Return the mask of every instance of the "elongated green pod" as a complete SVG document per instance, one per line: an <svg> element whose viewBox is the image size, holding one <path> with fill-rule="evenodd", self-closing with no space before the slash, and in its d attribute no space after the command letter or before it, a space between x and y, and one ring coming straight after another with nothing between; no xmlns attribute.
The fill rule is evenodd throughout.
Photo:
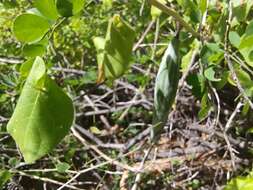
<svg viewBox="0 0 253 190"><path fill-rule="evenodd" d="M180 71L179 73L181 63L179 56L179 42L176 36L170 43L162 59L156 79L154 97L154 107L153 126L151 132L151 142L158 138L168 118L169 113L175 98L178 86Z"/></svg>

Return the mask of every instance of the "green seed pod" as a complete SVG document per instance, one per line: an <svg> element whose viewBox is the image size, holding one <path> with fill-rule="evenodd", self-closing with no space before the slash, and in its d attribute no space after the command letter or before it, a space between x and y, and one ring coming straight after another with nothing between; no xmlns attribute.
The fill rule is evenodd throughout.
<svg viewBox="0 0 253 190"><path fill-rule="evenodd" d="M179 78L180 74L179 69L180 69L179 48L179 42L176 36L170 43L162 59L159 70L157 76L155 85L154 100L154 110L153 123L153 127L151 131L151 142L158 138L168 118L168 115L175 99L176 94L178 86Z"/></svg>

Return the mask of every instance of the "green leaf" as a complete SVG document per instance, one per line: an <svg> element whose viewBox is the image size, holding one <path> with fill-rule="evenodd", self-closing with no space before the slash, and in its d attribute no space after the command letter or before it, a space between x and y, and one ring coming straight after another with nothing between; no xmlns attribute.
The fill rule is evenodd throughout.
<svg viewBox="0 0 253 190"><path fill-rule="evenodd" d="M44 54L46 50L46 47L44 45L40 44L25 44L23 48L23 52L24 56L29 57L33 57L40 56Z"/></svg>
<svg viewBox="0 0 253 190"><path fill-rule="evenodd" d="M250 47L252 47L253 39L253 35L249 35L251 36L244 36L241 40L241 42L239 48L242 49Z"/></svg>
<svg viewBox="0 0 253 190"><path fill-rule="evenodd" d="M42 17L39 16L34 14L25 13L20 15L15 19L13 26L13 30L14 34L19 41L24 42L32 42L37 41L42 39L42 38L46 33L49 29L50 25L47 20Z"/></svg>
<svg viewBox="0 0 253 190"><path fill-rule="evenodd" d="M82 10L83 6L84 6L85 0L56 0L56 4L57 10L59 14L65 17L69 17L74 15L78 13Z"/></svg>
<svg viewBox="0 0 253 190"><path fill-rule="evenodd" d="M253 189L253 177L236 177L236 178L231 180L224 189L225 190L248 190Z"/></svg>
<svg viewBox="0 0 253 190"><path fill-rule="evenodd" d="M251 21L248 25L246 29L245 34L247 36L253 35L253 21Z"/></svg>
<svg viewBox="0 0 253 190"><path fill-rule="evenodd" d="M92 126L91 128L90 126L90 130L93 134L100 135L102 133L101 130L99 130L96 126Z"/></svg>
<svg viewBox="0 0 253 190"><path fill-rule="evenodd" d="M32 67L35 59L33 58L31 59L30 59L24 62L21 66L19 72L20 70L20 73L21 77L26 78L29 74Z"/></svg>
<svg viewBox="0 0 253 190"><path fill-rule="evenodd" d="M247 4L245 3L243 4L241 4L233 8L233 15L236 17L237 21L241 22L245 20L248 13L247 10Z"/></svg>
<svg viewBox="0 0 253 190"><path fill-rule="evenodd" d="M5 170L0 170L0 189L2 189L2 188L8 181L9 180L11 179L12 175L9 171Z"/></svg>
<svg viewBox="0 0 253 190"><path fill-rule="evenodd" d="M232 45L237 48L238 48L240 44L240 39L241 41L240 37L237 32L232 31L232 32L229 33L229 40Z"/></svg>
<svg viewBox="0 0 253 190"><path fill-rule="evenodd" d="M151 138L154 140L160 133L162 129L168 118L168 115L172 106L174 102L178 86L180 72L179 72L181 61L179 58L179 42L177 38L174 38L168 46L168 47L162 59L156 79L154 97L154 110L153 123L153 127L151 131Z"/></svg>
<svg viewBox="0 0 253 190"><path fill-rule="evenodd" d="M181 67L181 71L184 73L186 73L191 62L192 56L194 51L193 50L192 48L184 57L183 55Z"/></svg>
<svg viewBox="0 0 253 190"><path fill-rule="evenodd" d="M199 7L201 11L202 14L204 14L207 8L207 0L199 0Z"/></svg>
<svg viewBox="0 0 253 190"><path fill-rule="evenodd" d="M187 83L192 86L192 92L194 96L200 99L201 98L202 98L205 86L205 80L204 76L203 76L199 74L189 74L187 78Z"/></svg>
<svg viewBox="0 0 253 190"><path fill-rule="evenodd" d="M68 132L73 122L74 114L74 108L71 100L55 82L47 76L45 63L39 56L35 60L22 91L14 112L7 126L7 130L15 140L21 151L27 163L32 163L51 151L64 137Z"/></svg>
<svg viewBox="0 0 253 190"><path fill-rule="evenodd" d="M217 82L221 80L222 79L218 79L215 77L215 73L214 68L212 65L211 67L207 68L204 73L205 77L209 80L215 82Z"/></svg>
<svg viewBox="0 0 253 190"><path fill-rule="evenodd" d="M55 3L55 0L35 0L35 3L34 4L36 8L40 11L42 15L48 18L48 19L55 20L58 18L58 14Z"/></svg>
<svg viewBox="0 0 253 190"><path fill-rule="evenodd" d="M131 26L121 19L119 15L115 15L112 19L110 19L107 31L106 38L104 39L100 37L94 38L93 41L97 51L97 59L99 70L97 83L104 82L105 78L110 80L114 80L114 79L118 78L124 74L128 68L131 60L132 54L132 49L134 44L135 34L134 30Z"/></svg>
<svg viewBox="0 0 253 190"><path fill-rule="evenodd" d="M205 118L208 114L211 107L208 97L208 93L206 91L201 100L201 108L198 114L199 119L201 120Z"/></svg>
<svg viewBox="0 0 253 190"><path fill-rule="evenodd" d="M246 29L245 34L242 36L240 45L239 47L241 51L245 51L242 49L248 48L252 48L253 36L253 21L251 21L248 25Z"/></svg>
<svg viewBox="0 0 253 190"><path fill-rule="evenodd" d="M57 171L61 173L65 173L69 168L70 170L70 165L68 163L64 162L61 162L57 164L56 167Z"/></svg>
<svg viewBox="0 0 253 190"><path fill-rule="evenodd" d="M162 13L162 11L156 7L155 6L151 6L151 15L153 20L154 18L154 20L159 17ZM158 2L163 3L161 4L166 4L166 0L158 0Z"/></svg>

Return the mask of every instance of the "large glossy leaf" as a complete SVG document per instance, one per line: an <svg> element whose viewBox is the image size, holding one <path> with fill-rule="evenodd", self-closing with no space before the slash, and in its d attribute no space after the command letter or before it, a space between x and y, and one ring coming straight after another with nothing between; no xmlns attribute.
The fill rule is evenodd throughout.
<svg viewBox="0 0 253 190"><path fill-rule="evenodd" d="M174 38L169 45L162 59L156 79L154 97L154 109L153 126L154 126L151 134L151 138L154 139L158 136L167 120L169 112L175 99L176 94L178 86L179 76L180 75L179 71L180 67L179 50L179 42L177 38Z"/></svg>
<svg viewBox="0 0 253 190"><path fill-rule="evenodd" d="M64 93L62 89L58 87L54 81L47 76L45 64L41 58L37 57L35 60L31 70L26 81L14 112L7 126L8 131L15 140L23 155L26 162L28 163L32 163L51 151L62 139L68 132L73 122L74 112L73 105L71 99Z"/></svg>
<svg viewBox="0 0 253 190"><path fill-rule="evenodd" d="M113 80L123 75L129 66L131 60L132 54L132 50L134 42L135 36L135 31L131 26L121 19L119 15L115 15L109 22L107 33L105 39L101 38L95 38L94 43L98 53L97 55L97 59L99 67L98 82L102 82L106 79Z"/></svg>
<svg viewBox="0 0 253 190"><path fill-rule="evenodd" d="M43 15L49 19L55 20L56 18L57 20L58 15L57 8L56 10L55 0L35 0L34 6L35 4L35 6L41 13Z"/></svg>
<svg viewBox="0 0 253 190"><path fill-rule="evenodd" d="M32 42L40 40L45 34L49 29L50 25L46 19L37 15L28 13L26 13L19 15L15 20L13 26L13 31L17 39L22 42Z"/></svg>
<svg viewBox="0 0 253 190"><path fill-rule="evenodd" d="M85 0L56 0L56 6L59 14L65 17L69 17L74 15L80 12L82 9L85 2Z"/></svg>

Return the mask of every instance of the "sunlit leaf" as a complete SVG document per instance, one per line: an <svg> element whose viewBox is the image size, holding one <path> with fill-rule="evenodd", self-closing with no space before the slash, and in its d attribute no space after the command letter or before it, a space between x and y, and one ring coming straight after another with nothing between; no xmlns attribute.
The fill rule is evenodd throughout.
<svg viewBox="0 0 253 190"><path fill-rule="evenodd" d="M155 19L159 17L161 15L162 11L156 7L155 6L151 6L151 15L153 19ZM166 4L166 0L158 0L158 2L163 3L161 4Z"/></svg>
<svg viewBox="0 0 253 190"><path fill-rule="evenodd" d="M35 0L34 4L35 6L41 13L43 15L49 19L56 20L58 16L58 14L55 3L55 0Z"/></svg>
<svg viewBox="0 0 253 190"><path fill-rule="evenodd" d="M253 177L236 177L236 178L231 180L224 189L225 190L248 190L253 189Z"/></svg>
<svg viewBox="0 0 253 190"><path fill-rule="evenodd" d="M74 113L73 105L71 100L55 82L47 76L45 64L41 58L37 57L28 76L13 114L7 126L7 129L16 142L22 153L26 162L28 163L32 163L51 151L63 138L69 131L73 121Z"/></svg>
<svg viewBox="0 0 253 190"><path fill-rule="evenodd" d="M209 80L215 82L222 80L217 78L216 79L215 74L214 67L210 66L212 67L207 68L204 73L205 77Z"/></svg>
<svg viewBox="0 0 253 190"><path fill-rule="evenodd" d="M2 189L2 188L5 184L6 183L11 179L12 175L9 171L5 170L0 170L0 189Z"/></svg>
<svg viewBox="0 0 253 190"><path fill-rule="evenodd" d="M13 31L17 39L22 42L32 42L40 40L45 34L49 29L50 25L46 19L37 15L33 14L26 13L19 15L15 20L13 26Z"/></svg>

